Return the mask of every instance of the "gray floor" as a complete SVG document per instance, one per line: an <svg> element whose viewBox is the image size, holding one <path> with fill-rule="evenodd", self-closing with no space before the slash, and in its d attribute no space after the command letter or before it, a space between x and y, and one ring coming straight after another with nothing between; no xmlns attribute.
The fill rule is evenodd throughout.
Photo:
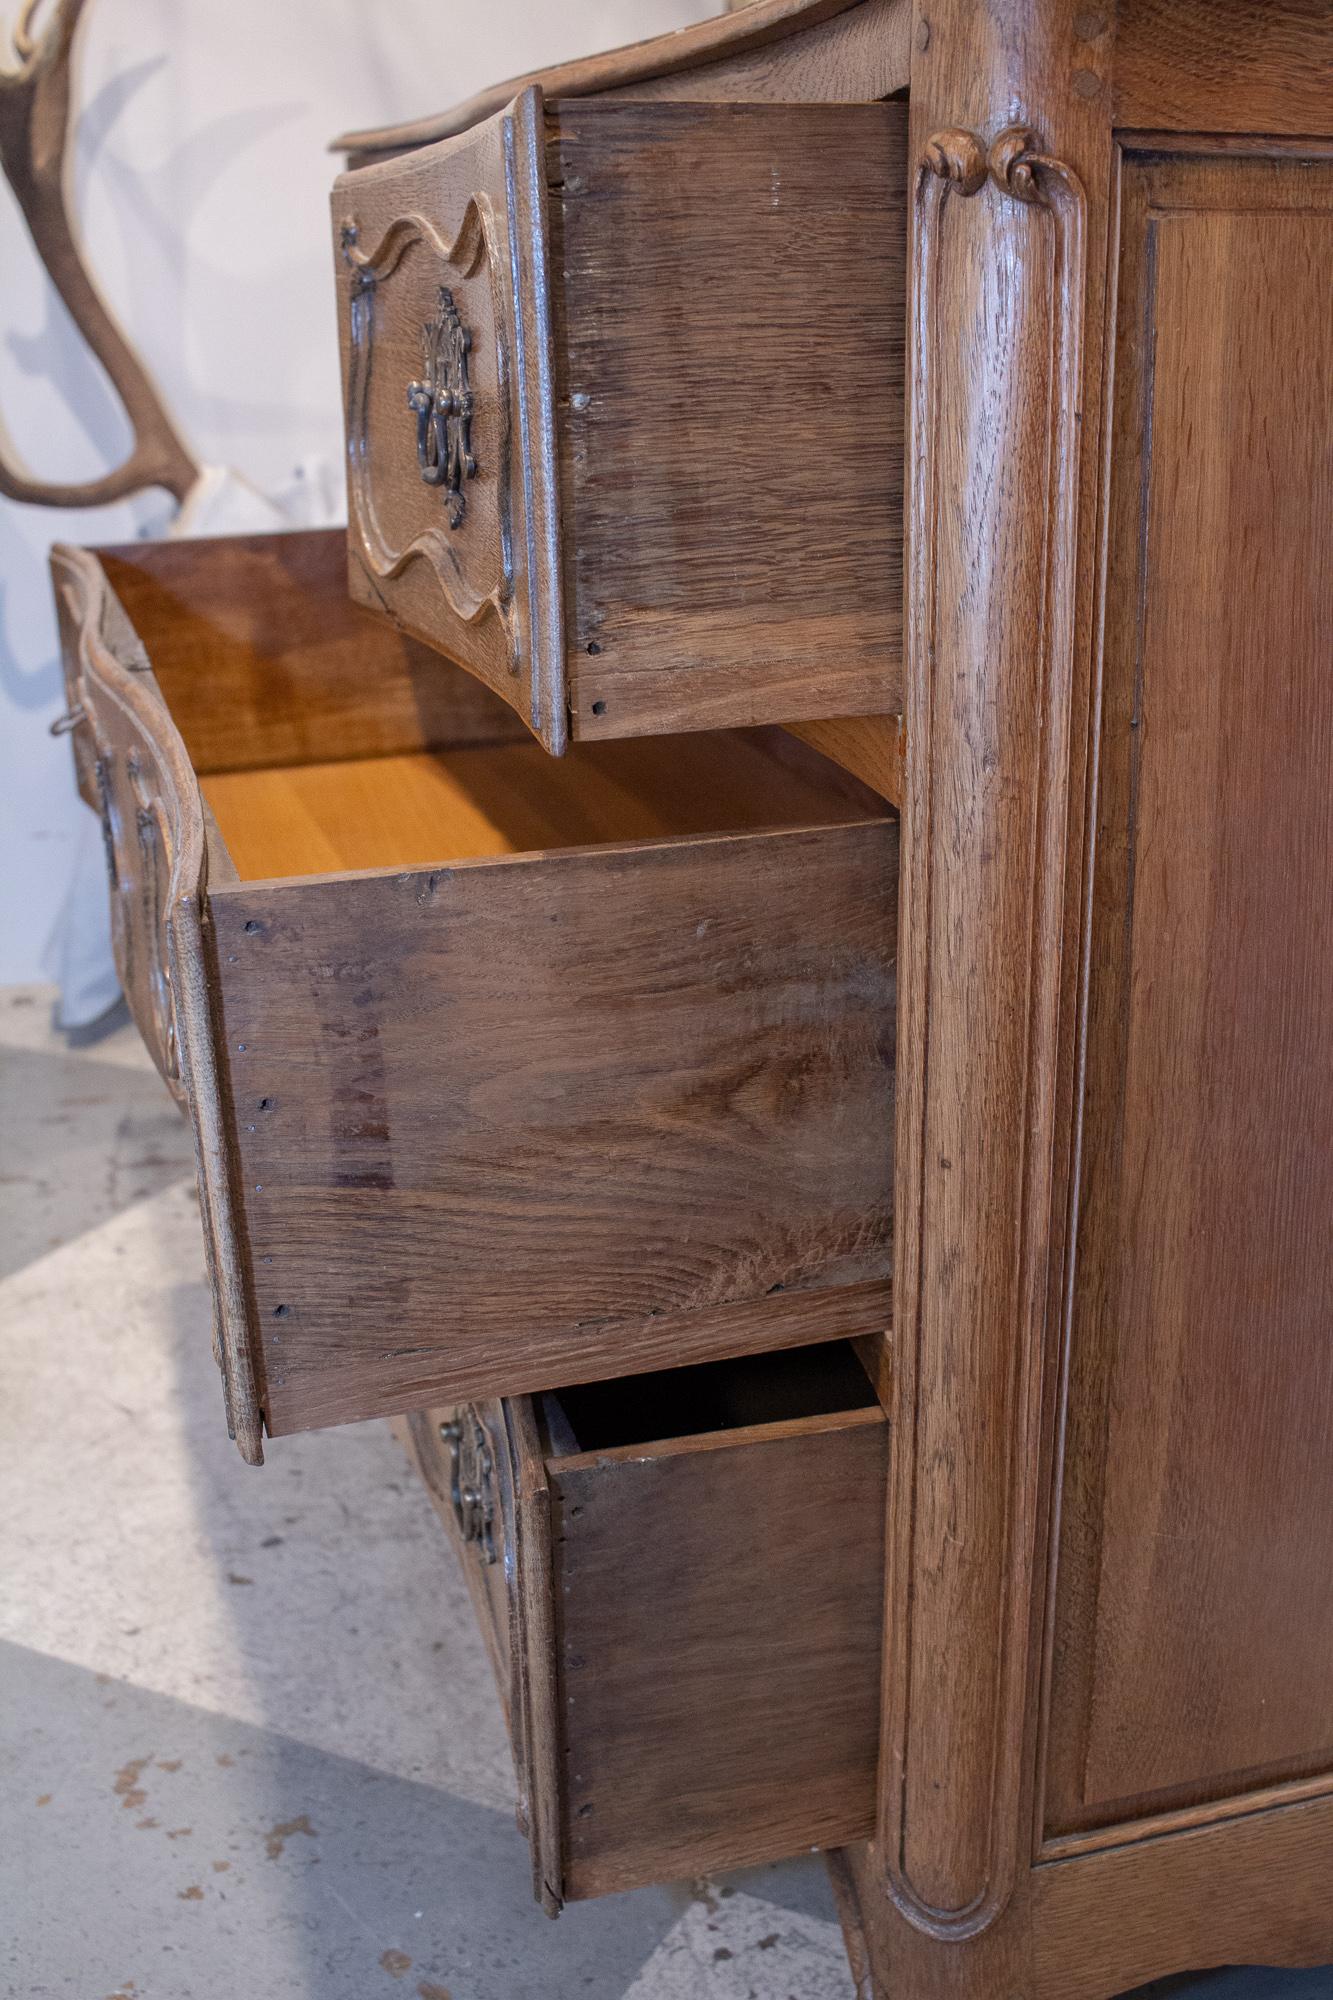
<svg viewBox="0 0 1333 2000"><path fill-rule="evenodd" d="M822 1865L813 1857L717 1882L683 1884L571 1908L553 1925L531 1905L525 1845L513 1826L511 1769L498 1704L462 1587L427 1504L382 1424L281 1441L258 1472L243 1467L222 1430L188 1136L128 1027L78 1051L51 1033L49 993L0 990L0 1319L3 1365L0 1824L6 1995L75 2000L581 2000L851 2000L852 1989ZM1224 1973L1156 1989L1213 2000L1293 2000L1333 1994L1333 1974Z"/></svg>

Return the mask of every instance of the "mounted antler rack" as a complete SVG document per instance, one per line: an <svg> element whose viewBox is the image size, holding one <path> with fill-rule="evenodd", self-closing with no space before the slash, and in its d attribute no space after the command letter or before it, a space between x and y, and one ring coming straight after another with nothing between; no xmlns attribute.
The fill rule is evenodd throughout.
<svg viewBox="0 0 1333 2000"><path fill-rule="evenodd" d="M70 209L68 170L72 55L76 32L87 0L57 0L42 33L32 31L42 0L26 0L12 37L18 66L0 71L0 164L15 194L42 263L83 336L105 370L130 420L135 446L121 466L89 480L71 483L41 480L16 469L0 447L0 493L15 501L58 507L98 506L150 487L163 488L181 503L200 477L200 468L178 433L144 365L115 322L86 265Z"/></svg>

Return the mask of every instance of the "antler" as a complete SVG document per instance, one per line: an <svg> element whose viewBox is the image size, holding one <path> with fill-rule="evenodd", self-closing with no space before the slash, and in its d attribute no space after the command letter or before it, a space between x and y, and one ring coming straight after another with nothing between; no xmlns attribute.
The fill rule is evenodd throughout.
<svg viewBox="0 0 1333 2000"><path fill-rule="evenodd" d="M114 321L85 266L70 214L67 181L72 46L86 0L56 0L44 32L34 35L33 22L42 0L25 0L12 39L19 66L0 71L0 166L11 184L42 262L80 331L106 371L126 411L134 434L134 450L121 466L97 478L74 484L40 481L15 470L0 451L0 493L13 500L53 506L96 506L148 487L163 487L181 503L201 471L177 432L143 364Z"/></svg>

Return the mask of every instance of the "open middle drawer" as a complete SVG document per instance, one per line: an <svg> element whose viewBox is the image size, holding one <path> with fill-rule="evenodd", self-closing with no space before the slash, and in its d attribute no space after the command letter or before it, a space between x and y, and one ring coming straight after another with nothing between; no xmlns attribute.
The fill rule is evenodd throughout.
<svg viewBox="0 0 1333 2000"><path fill-rule="evenodd" d="M781 732L719 732L586 747L556 764L482 686L402 639L345 603L335 534L140 547L56 556L82 784L104 817L121 976L147 1041L195 1119L231 1423L248 1457L273 1435L451 1400L510 1394L880 1328L889 1320L897 823L880 800Z"/></svg>

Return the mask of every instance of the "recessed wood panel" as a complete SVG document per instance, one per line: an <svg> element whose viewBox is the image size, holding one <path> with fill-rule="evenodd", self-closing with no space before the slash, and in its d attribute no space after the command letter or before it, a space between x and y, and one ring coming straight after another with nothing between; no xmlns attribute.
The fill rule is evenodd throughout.
<svg viewBox="0 0 1333 2000"><path fill-rule="evenodd" d="M1226 156L1129 159L1124 176L1105 673L1092 927L1088 1049L1051 1718L1048 1826L1068 1831L1333 1768L1333 664L1333 484L1325 423L1333 397L1333 329L1326 281L1333 238L1333 166Z"/></svg>

